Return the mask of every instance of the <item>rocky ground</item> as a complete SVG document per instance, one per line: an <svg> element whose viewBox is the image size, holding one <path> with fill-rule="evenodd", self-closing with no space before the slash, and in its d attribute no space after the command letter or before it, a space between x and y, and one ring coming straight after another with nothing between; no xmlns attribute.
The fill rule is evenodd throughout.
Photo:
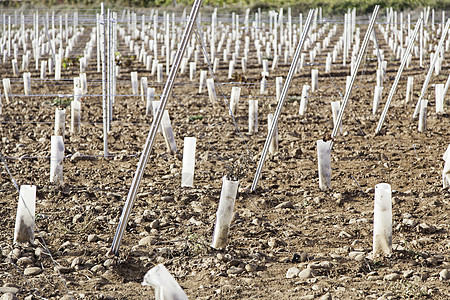
<svg viewBox="0 0 450 300"><path fill-rule="evenodd" d="M373 117L372 105L376 65L371 46L358 76L343 121L343 134L337 137L332 152L332 190L324 192L318 186L316 142L332 132L331 101L341 100L350 65L334 64L330 75L324 72L325 57L337 41L336 36L330 46L319 55L314 65L307 65L294 78L279 123L279 151L267 159L258 189L250 194L246 188L251 184L267 133L267 114L275 111L275 77L287 75L289 64L281 62L279 67L270 71L267 95L259 95L259 74L262 70L253 53L248 65L247 82L231 83L227 78L228 64L220 66L217 83L218 102L211 105L206 91L198 93L198 73L195 81L191 82L187 73L178 76L168 107L178 148L181 155L185 136L197 137L194 188L180 188L182 163L178 156L167 153L162 134L158 135L117 257L107 255L150 126L151 116L145 116L145 104L139 96L131 96L130 71L137 71L140 77L146 76L159 95L163 88L138 60L122 69L118 82L114 118L108 140L111 157L103 158L101 96L83 97L81 134L69 133L70 113L67 109L65 145L64 185L60 187L49 184L50 137L53 133L55 98L48 94L72 94L72 78L77 75L77 65L63 71L63 81L39 80L39 72L32 70L32 94L40 96L23 96L22 77L11 77L10 63L1 65L1 76L11 78L13 96L8 104L3 97L3 112L0 116L0 148L11 173L19 185L32 184L37 186L36 220L36 239L33 245L12 245L18 194L5 167L1 166L0 199L2 209L0 213L0 293L3 299L21 298L32 299L148 299L153 297L154 289L141 285L145 272L159 263L164 264L191 299L448 299L450 295L449 191L442 188L443 155L450 141L448 101L443 116L434 112L434 83L445 83L450 69L449 61L444 61L441 75L433 76L425 98L429 100L427 132L418 133L416 119L411 118L426 72L414 57L410 67L404 72L387 117L382 134L374 135L381 109ZM393 225L393 254L388 257L371 258L372 241L374 186L382 181L392 185ZM227 248L219 250L210 247L223 176L232 172L240 174L240 185ZM388 63L381 107L385 102L400 63L380 35L379 41ZM298 110L302 86L310 83L311 68L319 68L319 90L311 94L306 114L299 117ZM222 96L229 98L231 86L243 86L235 124L230 118ZM248 98L259 100L259 132L248 134ZM89 95L101 94L100 77L92 60L87 74ZM404 104L407 76L414 76L414 100ZM202 59L197 70L207 69ZM121 40L121 51L126 52Z"/></svg>

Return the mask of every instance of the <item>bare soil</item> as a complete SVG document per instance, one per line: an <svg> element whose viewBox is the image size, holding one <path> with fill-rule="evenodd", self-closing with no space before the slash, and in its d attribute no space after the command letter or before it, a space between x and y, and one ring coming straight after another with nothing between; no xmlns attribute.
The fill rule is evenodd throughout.
<svg viewBox="0 0 450 300"><path fill-rule="evenodd" d="M73 90L72 78L77 75L77 65L63 71L63 81L50 78L42 82L31 61L32 96L23 96L22 76L12 77L9 61L1 65L2 77L11 77L13 97L8 104L4 96L0 132L0 148L11 173L19 185L30 184L37 186L36 220L36 242L32 245L12 245L18 194L5 167L1 166L0 193L0 247L0 286L20 288L17 297L57 299L69 295L76 299L148 299L153 297L154 289L141 285L145 273L159 262L165 265L191 299L310 299L322 297L326 299L450 299L450 281L440 279L440 271L450 268L449 215L449 191L442 188L443 154L450 141L448 100L443 115L436 115L434 108L434 83L444 83L450 70L448 60L444 60L441 75L433 76L425 98L429 100L427 132L418 133L418 121L411 116L428 69L419 67L418 58L414 57L409 68L404 71L381 134L374 134L379 117L400 63L377 31L378 40L388 62L382 101L376 115L371 115L377 64L371 45L359 72L344 117L343 134L336 137L332 151L332 190L324 192L318 188L316 141L330 136L333 125L330 102L340 100L351 64L334 63L330 74L325 73L325 57L337 41L335 36L329 47L294 77L279 123L279 152L267 158L258 189L251 194L245 189L251 184L267 133L267 114L275 111L275 77L288 75L289 64L281 62L275 70L270 70L267 95L259 95L259 75L262 69L251 51L246 82L232 83L227 79L228 63L221 62L216 87L219 102L211 104L206 89L198 94L199 69L207 69L200 52L196 81L190 82L188 73L178 75L168 107L179 152L178 157L167 152L162 135L158 133L126 231L118 257L107 256L152 119L145 115L145 102L131 92L130 71L138 71L139 78L146 76L158 96L163 88L140 61L134 60L131 66L122 68L118 79L114 118L108 140L111 157L103 158L102 121L102 102L101 93L101 74L97 73L95 59L91 61L87 74L89 95L83 98L81 134L69 133L70 109L66 110L64 185L59 187L49 184L50 140L54 127L55 97L47 94L71 94ZM374 192L375 185L383 182L391 184L393 209L393 254L389 257L371 259ZM223 176L232 172L240 174L240 186L226 249L217 250L210 247ZM180 188L181 178L183 138L197 137L194 188ZM311 94L306 114L301 118L298 113L302 85L311 83L311 68L319 68L319 90ZM239 110L233 123L224 103L224 96L229 99L231 86L242 86ZM259 132L248 134L248 102L250 98L259 100ZM295 266L301 271L308 268L312 270L310 278L286 278L287 270ZM414 100L404 105L407 76L414 76ZM24 269L31 266L43 269L39 275L24 275ZM130 54L122 39L119 51ZM78 151L82 156L73 160L69 157ZM85 45L81 42L75 53L82 51ZM80 41L87 41L87 30ZM366 32L362 26L361 40Z"/></svg>

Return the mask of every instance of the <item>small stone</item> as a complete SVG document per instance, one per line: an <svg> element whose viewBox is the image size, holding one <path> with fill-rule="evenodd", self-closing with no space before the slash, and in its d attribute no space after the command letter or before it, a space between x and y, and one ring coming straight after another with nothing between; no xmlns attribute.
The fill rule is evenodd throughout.
<svg viewBox="0 0 450 300"><path fill-rule="evenodd" d="M44 249L40 247L39 247L35 249L35 255L36 257L40 257L44 252Z"/></svg>
<svg viewBox="0 0 450 300"><path fill-rule="evenodd" d="M374 193L374 188L367 188L365 191L365 193L370 194Z"/></svg>
<svg viewBox="0 0 450 300"><path fill-rule="evenodd" d="M219 261L227 262L225 261L227 261L227 257L221 253L218 253L217 256L216 256Z"/></svg>
<svg viewBox="0 0 450 300"><path fill-rule="evenodd" d="M150 223L150 228L153 229L158 229L160 225L160 224L159 220L155 220Z"/></svg>
<svg viewBox="0 0 450 300"><path fill-rule="evenodd" d="M174 201L174 197L172 196L165 196L161 197L161 200L165 202L172 202Z"/></svg>
<svg viewBox="0 0 450 300"><path fill-rule="evenodd" d="M40 274L42 271L42 269L38 267L29 267L24 270L24 275L27 276L34 276Z"/></svg>
<svg viewBox="0 0 450 300"><path fill-rule="evenodd" d="M287 208L290 209L294 208L294 206L291 201L287 201L282 203L281 203L276 206L275 208L279 208L283 209Z"/></svg>
<svg viewBox="0 0 450 300"><path fill-rule="evenodd" d="M404 278L408 278L412 276L414 272L413 270L408 270L403 272L403 276Z"/></svg>
<svg viewBox="0 0 450 300"><path fill-rule="evenodd" d="M339 234L339 237L344 238L350 238L353 236L345 231L341 231Z"/></svg>
<svg viewBox="0 0 450 300"><path fill-rule="evenodd" d="M300 272L300 270L296 267L292 267L288 269L286 274L286 278L288 278L288 279L296 277Z"/></svg>
<svg viewBox="0 0 450 300"><path fill-rule="evenodd" d="M331 300L332 298L331 294L329 293L327 293L323 295L318 299L321 300Z"/></svg>
<svg viewBox="0 0 450 300"><path fill-rule="evenodd" d="M407 218L403 219L403 224L407 225L405 226L413 227L417 224L416 221L415 221L412 219L405 219Z"/></svg>
<svg viewBox="0 0 450 300"><path fill-rule="evenodd" d="M103 265L98 264L98 265L93 266L91 269L92 272L96 273L100 273L105 271L105 267L104 269Z"/></svg>
<svg viewBox="0 0 450 300"><path fill-rule="evenodd" d="M79 219L82 219L82 215L80 214L78 214L74 216L72 220L73 223L76 223L81 220Z"/></svg>
<svg viewBox="0 0 450 300"><path fill-rule="evenodd" d="M439 274L439 276L440 280L444 280L442 281L450 279L450 271L447 269L443 269Z"/></svg>
<svg viewBox="0 0 450 300"><path fill-rule="evenodd" d="M75 268L75 266L82 264L82 260L81 257L77 257L74 259L73 260L71 264L71 268Z"/></svg>
<svg viewBox="0 0 450 300"><path fill-rule="evenodd" d="M231 267L227 270L227 274L231 275L235 275L240 274L244 271L244 268L238 267Z"/></svg>
<svg viewBox="0 0 450 300"><path fill-rule="evenodd" d="M311 278L313 275L313 271L314 270L306 268L308 269L305 269L298 274L298 277L302 279L304 279Z"/></svg>
<svg viewBox="0 0 450 300"><path fill-rule="evenodd" d="M81 157L81 153L77 152L73 154L70 159L71 161L75 161L76 159Z"/></svg>
<svg viewBox="0 0 450 300"><path fill-rule="evenodd" d="M278 244L279 244L277 239L275 238L270 238L268 242L269 247L275 248L274 247L278 246Z"/></svg>
<svg viewBox="0 0 450 300"><path fill-rule="evenodd" d="M8 293L3 294L0 298L0 300L14 300L18 299L14 294Z"/></svg>
<svg viewBox="0 0 450 300"><path fill-rule="evenodd" d="M245 270L248 272L256 272L258 268L259 267L255 264L246 264L245 266Z"/></svg>
<svg viewBox="0 0 450 300"><path fill-rule="evenodd" d="M22 266L27 266L33 263L33 260L29 257L22 257L17 260L17 265Z"/></svg>
<svg viewBox="0 0 450 300"><path fill-rule="evenodd" d="M395 281L399 279L400 279L400 275L396 273L390 273L392 274L385 275L384 278L385 281Z"/></svg>
<svg viewBox="0 0 450 300"><path fill-rule="evenodd" d="M365 253L361 251L351 251L349 254L349 258L351 259L355 259L356 257L360 255L364 255Z"/></svg>
<svg viewBox="0 0 450 300"><path fill-rule="evenodd" d="M139 241L139 245L143 246L152 245L156 243L157 241L157 239L153 236L147 236L143 238Z"/></svg>
<svg viewBox="0 0 450 300"><path fill-rule="evenodd" d="M92 234L88 235L88 239L87 237L88 242L95 242L99 239L98 238L96 234Z"/></svg>
<svg viewBox="0 0 450 300"><path fill-rule="evenodd" d="M9 293L12 294L16 294L20 292L19 288L15 287L0 287L0 293L5 294Z"/></svg>
<svg viewBox="0 0 450 300"><path fill-rule="evenodd" d="M21 257L21 253L20 249L16 248L12 250L11 257L15 259L19 259Z"/></svg>
<svg viewBox="0 0 450 300"><path fill-rule="evenodd" d="M436 228L434 226L426 224L427 223L423 223L419 224L419 225L417 229L418 232L431 233L432 233L436 232Z"/></svg>
<svg viewBox="0 0 450 300"><path fill-rule="evenodd" d="M113 259L107 259L103 264L106 268L107 266L107 268L115 265L115 260Z"/></svg>

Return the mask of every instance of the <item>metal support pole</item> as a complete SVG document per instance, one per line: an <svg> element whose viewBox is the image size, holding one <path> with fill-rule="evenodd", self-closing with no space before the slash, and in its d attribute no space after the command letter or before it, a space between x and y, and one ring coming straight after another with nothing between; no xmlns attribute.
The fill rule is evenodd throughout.
<svg viewBox="0 0 450 300"><path fill-rule="evenodd" d="M375 134L378 134L380 131L384 122L389 106L391 102L399 81L405 65L408 60L409 55L413 46L419 30L423 20L424 19L420 18L419 19L416 24L415 29L409 43L401 63L400 69L399 67L396 77L392 86L386 103L382 113L378 124L376 129Z"/></svg>
<svg viewBox="0 0 450 300"><path fill-rule="evenodd" d="M378 14L379 9L380 5L376 5L373 12L372 16L370 20L368 28L366 32L360 52L359 52L354 71L351 75L350 87L346 90L341 108L338 115L337 120L333 129L331 136L331 143L330 147L332 148L333 144L333 140L336 136L339 131L340 126L342 122L343 115L351 93L353 85L363 57L365 53L367 46L369 42L370 35L372 34L375 21Z"/></svg>
<svg viewBox="0 0 450 300"><path fill-rule="evenodd" d="M445 41L445 38L449 28L450 24L450 19L449 19L446 24L445 28L443 32L437 48L434 55L432 62L429 67L428 73L422 88L413 116L413 118L415 118L419 112L421 100L423 99L424 95L426 92L433 70L442 48Z"/></svg>
<svg viewBox="0 0 450 300"><path fill-rule="evenodd" d="M102 47L101 55L102 61L102 84L103 116L103 135L104 153L104 157L108 156L107 133L108 120L107 105L107 95L106 97L107 92L106 79L107 81L106 74L106 65L105 67L106 59L106 52L105 54L106 46L105 40L106 30L104 4L102 1L101 6L101 14L100 18L101 32L100 36L101 36L100 46Z"/></svg>
<svg viewBox="0 0 450 300"><path fill-rule="evenodd" d="M122 214L120 218L119 222L110 251L117 255L124 232L133 206L136 198L137 193L151 149L153 145L157 131L159 126L175 80L179 66L191 36L192 30L203 0L195 0L195 1L191 10L190 17L184 32L183 37L180 43L180 47L176 54L161 96L161 102L158 110L157 110L148 135L132 182Z"/></svg>
<svg viewBox="0 0 450 300"><path fill-rule="evenodd" d="M267 137L260 160L259 161L256 173L251 187L251 191L255 190L257 186L268 151L277 122L287 95L288 90L290 86L291 81L297 67L299 58L305 41L307 37L315 9L310 9L301 38L298 45L292 62L282 91L280 97L274 116L274 118Z"/></svg>

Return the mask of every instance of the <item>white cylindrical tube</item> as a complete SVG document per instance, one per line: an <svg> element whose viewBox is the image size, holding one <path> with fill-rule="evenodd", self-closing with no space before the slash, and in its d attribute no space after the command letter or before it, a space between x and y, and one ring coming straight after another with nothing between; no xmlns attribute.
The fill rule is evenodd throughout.
<svg viewBox="0 0 450 300"><path fill-rule="evenodd" d="M12 65L13 75L16 76L19 74L18 65L18 63L16 59L14 59L10 62L12 62Z"/></svg>
<svg viewBox="0 0 450 300"><path fill-rule="evenodd" d="M36 189L36 186L32 185L21 185L20 188L18 206L17 210L15 226L14 235L14 243L24 243L29 242L33 244L34 240L35 218Z"/></svg>
<svg viewBox="0 0 450 300"><path fill-rule="evenodd" d="M278 67L278 63L279 57L278 55L275 55L273 59L272 66L272 68L270 69L274 70Z"/></svg>
<svg viewBox="0 0 450 300"><path fill-rule="evenodd" d="M26 95L30 95L31 91L31 73L27 72L25 73L23 73L24 89L24 94Z"/></svg>
<svg viewBox="0 0 450 300"><path fill-rule="evenodd" d="M229 63L228 78L228 79L232 79L233 78L234 70L234 64L235 64L233 60L230 60Z"/></svg>
<svg viewBox="0 0 450 300"><path fill-rule="evenodd" d="M191 62L189 63L190 71L190 81L193 81L195 78L196 65L195 62Z"/></svg>
<svg viewBox="0 0 450 300"><path fill-rule="evenodd" d="M408 102L412 101L413 95L413 87L414 77L410 76L409 76L407 80L407 86L406 93L405 104L409 103Z"/></svg>
<svg viewBox="0 0 450 300"><path fill-rule="evenodd" d="M239 184L239 180L228 180L224 175L220 198L218 209L216 215L216 219L212 242L212 247L217 249L218 248L225 248L227 244L228 236L229 229L231 224L233 214L233 210Z"/></svg>
<svg viewBox="0 0 450 300"><path fill-rule="evenodd" d="M308 102L310 87L309 85L303 85L302 89L302 93L301 98L299 110L299 115L302 116L305 114Z"/></svg>
<svg viewBox="0 0 450 300"><path fill-rule="evenodd" d="M277 103L280 99L281 93L283 86L283 78L281 77L276 77L276 97Z"/></svg>
<svg viewBox="0 0 450 300"><path fill-rule="evenodd" d="M65 109L60 108L56 108L55 111L55 134L53 135L58 136L62 136L64 140L65 128Z"/></svg>
<svg viewBox="0 0 450 300"><path fill-rule="evenodd" d="M331 56L327 56L326 59L325 71L326 73L330 73L331 71Z"/></svg>
<svg viewBox="0 0 450 300"><path fill-rule="evenodd" d="M427 108L428 100L421 100L420 107L419 119L418 130L420 132L425 132L427 129Z"/></svg>
<svg viewBox="0 0 450 300"><path fill-rule="evenodd" d="M230 99L230 115L232 115L236 116L238 109L238 105L240 97L241 89L240 87L232 87Z"/></svg>
<svg viewBox="0 0 450 300"><path fill-rule="evenodd" d="M160 106L161 102L162 101L154 101L154 100L150 103L152 103L152 109L153 117L155 117ZM162 125L160 124L157 130L157 133L162 133Z"/></svg>
<svg viewBox="0 0 450 300"><path fill-rule="evenodd" d="M383 85L383 75L382 70L378 69L377 71L376 69L376 85L380 87L384 86Z"/></svg>
<svg viewBox="0 0 450 300"><path fill-rule="evenodd" d="M436 84L435 87L435 94L436 108L436 112L437 114L441 114L444 113L444 90L444 84Z"/></svg>
<svg viewBox="0 0 450 300"><path fill-rule="evenodd" d="M241 60L241 65L242 71L244 75L247 73L247 59L244 57L242 57Z"/></svg>
<svg viewBox="0 0 450 300"><path fill-rule="evenodd" d="M62 186L63 184L63 168L64 148L64 144L62 136L51 136L51 147L50 170L50 182L57 185Z"/></svg>
<svg viewBox="0 0 450 300"><path fill-rule="evenodd" d="M215 89L214 80L213 78L210 78L206 80L207 87L209 98L211 102L213 104L217 102L217 98Z"/></svg>
<svg viewBox="0 0 450 300"><path fill-rule="evenodd" d="M311 72L311 80L312 82L311 87L311 91L314 92L317 90L318 90L318 70L316 69L312 69Z"/></svg>
<svg viewBox="0 0 450 300"><path fill-rule="evenodd" d="M273 155L274 154L278 151L278 127L276 123L274 129L273 134L269 148L269 153ZM269 132L273 122L273 114L268 114L268 132Z"/></svg>
<svg viewBox="0 0 450 300"><path fill-rule="evenodd" d="M80 76L80 80L82 92L85 96L87 93L87 77L86 73L81 73Z"/></svg>
<svg viewBox="0 0 450 300"><path fill-rule="evenodd" d="M254 133L258 132L258 100L249 100L249 133Z"/></svg>
<svg viewBox="0 0 450 300"><path fill-rule="evenodd" d="M335 101L331 102L332 111L333 121L334 126L336 126L337 121L339 112L340 110L340 101ZM342 122L339 126L339 129L341 134L343 133L342 124Z"/></svg>
<svg viewBox="0 0 450 300"><path fill-rule="evenodd" d="M445 162L442 174L442 178L443 188L447 188L450 187L450 144L449 144L443 156L443 159Z"/></svg>
<svg viewBox="0 0 450 300"><path fill-rule="evenodd" d="M375 86L374 96L373 101L373 115L375 115L379 105L380 100L382 95L383 87L381 87L377 85L378 86Z"/></svg>
<svg viewBox="0 0 450 300"><path fill-rule="evenodd" d="M375 186L374 216L373 233L373 255L389 255L392 250L392 215L391 192L391 186L386 183L380 183Z"/></svg>
<svg viewBox="0 0 450 300"><path fill-rule="evenodd" d="M81 122L81 103L79 100L75 99L71 102L71 132L74 133L78 133L80 132Z"/></svg>
<svg viewBox="0 0 450 300"><path fill-rule="evenodd" d="M141 98L143 102L146 101L147 97L146 98L148 87L148 81L147 77L142 77L141 80L140 88Z"/></svg>
<svg viewBox="0 0 450 300"><path fill-rule="evenodd" d="M55 54L55 80L61 80L61 55L57 54L56 56Z"/></svg>
<svg viewBox="0 0 450 300"><path fill-rule="evenodd" d="M213 71L216 75L220 62L220 59L217 57L214 59Z"/></svg>
<svg viewBox="0 0 450 300"><path fill-rule="evenodd" d="M260 94L265 94L266 92L267 84L267 80L265 76L262 76L260 84Z"/></svg>
<svg viewBox="0 0 450 300"><path fill-rule="evenodd" d="M144 277L142 285L152 286L155 290L155 300L188 300L187 296L183 290L176 281L175 279L164 266L163 264L159 264L147 272Z"/></svg>
<svg viewBox="0 0 450 300"><path fill-rule="evenodd" d="M153 109L152 101L154 100L155 96L155 88L147 88L146 99L146 114L147 116L151 114Z"/></svg>
<svg viewBox="0 0 450 300"><path fill-rule="evenodd" d="M160 63L157 66L157 81L158 83L162 83L163 81L163 73L164 75L163 70L164 64Z"/></svg>
<svg viewBox="0 0 450 300"><path fill-rule="evenodd" d="M303 68L305 64L306 56L306 54L305 53L301 53L300 56L300 61L298 66L298 70L304 69Z"/></svg>
<svg viewBox="0 0 450 300"><path fill-rule="evenodd" d="M204 87L207 74L207 71L205 70L201 70L200 73L199 89L198 93L202 93L203 91L203 87Z"/></svg>
<svg viewBox="0 0 450 300"><path fill-rule="evenodd" d="M177 148L176 143L174 136L173 131L171 124L169 115L168 110L164 110L163 116L161 122L162 131L165 141L167 149L170 153L174 154L177 152Z"/></svg>
<svg viewBox="0 0 450 300"><path fill-rule="evenodd" d="M47 61L43 61L45 60L41 61L41 66L40 79L45 81L46 77Z"/></svg>
<svg viewBox="0 0 450 300"><path fill-rule="evenodd" d="M184 140L183 156L182 167L182 174L181 187L193 187L194 171L195 163L196 141L196 137L185 137Z"/></svg>
<svg viewBox="0 0 450 300"><path fill-rule="evenodd" d="M151 75L155 75L157 70L157 68L159 61L157 59L153 59L151 71Z"/></svg>
<svg viewBox="0 0 450 300"><path fill-rule="evenodd" d="M265 59L263 61L263 72L264 72L268 74L269 70L268 65L268 61L269 60Z"/></svg>
<svg viewBox="0 0 450 300"><path fill-rule="evenodd" d="M131 79L132 91L133 95L138 95L139 91L138 86L138 76L137 72L131 72Z"/></svg>
<svg viewBox="0 0 450 300"><path fill-rule="evenodd" d="M346 86L345 93L347 93L350 87L351 83L351 77L353 76L347 76L346 79Z"/></svg>
<svg viewBox="0 0 450 300"><path fill-rule="evenodd" d="M319 184L319 188L324 191L330 189L331 187L331 141L317 140L317 144L318 166Z"/></svg>

